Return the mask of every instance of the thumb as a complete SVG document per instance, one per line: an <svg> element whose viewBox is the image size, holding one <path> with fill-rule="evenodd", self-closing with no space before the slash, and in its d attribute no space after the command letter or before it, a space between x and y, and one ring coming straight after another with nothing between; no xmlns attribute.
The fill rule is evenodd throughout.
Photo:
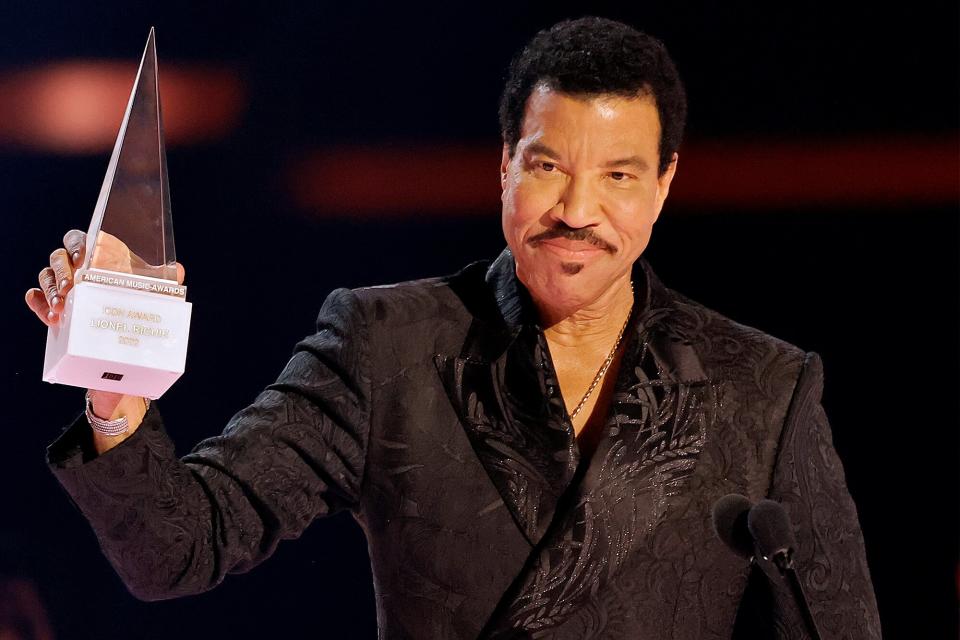
<svg viewBox="0 0 960 640"><path fill-rule="evenodd" d="M177 262L175 262L177 274L176 276L178 285L182 285L185 279L185 268L181 263Z"/></svg>

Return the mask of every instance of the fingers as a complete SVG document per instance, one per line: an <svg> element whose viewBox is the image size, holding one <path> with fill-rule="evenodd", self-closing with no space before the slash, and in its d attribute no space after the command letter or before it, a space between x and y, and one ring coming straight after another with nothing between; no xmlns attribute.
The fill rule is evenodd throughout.
<svg viewBox="0 0 960 640"><path fill-rule="evenodd" d="M38 280L40 287L44 294L48 305L52 311L55 311L55 307L60 304L61 300L58 294L56 275L52 267L46 267L38 274Z"/></svg>
<svg viewBox="0 0 960 640"><path fill-rule="evenodd" d="M26 295L27 304L48 327L59 321L56 307L61 302L57 293L56 276L54 270L50 267L46 267L38 274L39 289L30 289Z"/></svg>
<svg viewBox="0 0 960 640"><path fill-rule="evenodd" d="M71 265L74 269L80 266L85 258L86 248L86 233L80 230L72 229L66 233L63 239L63 244L70 258Z"/></svg>
<svg viewBox="0 0 960 640"><path fill-rule="evenodd" d="M54 326L59 320L59 316L62 312L66 295L73 285L75 269L81 264L85 256L86 233L78 230L69 230L63 238L63 247L52 252L49 257L49 266L40 271L38 278L39 288L30 288L25 295L25 303L47 326Z"/></svg>
<svg viewBox="0 0 960 640"><path fill-rule="evenodd" d="M73 283L73 274L74 270L71 265L71 260L66 249L60 248L51 253L49 259L50 267L53 269L58 297L62 300Z"/></svg>
<svg viewBox="0 0 960 640"><path fill-rule="evenodd" d="M63 247L52 252L49 257L49 266L44 268L38 275L39 287L28 290L25 295L25 303L48 327L56 325L63 310L66 297L74 283L76 269L82 265L86 257L86 233L75 229L67 232L63 239ZM113 262L124 263L125 268L122 272L132 272L130 263L135 257L123 243L108 234L101 232L101 236L116 256L110 255L114 259L109 266L113 266ZM185 269L178 261L175 265L177 282L182 285L185 278Z"/></svg>
<svg viewBox="0 0 960 640"><path fill-rule="evenodd" d="M32 288L26 292L25 299L27 305L37 316L47 327L55 325L58 318L50 309L45 295L39 288Z"/></svg>

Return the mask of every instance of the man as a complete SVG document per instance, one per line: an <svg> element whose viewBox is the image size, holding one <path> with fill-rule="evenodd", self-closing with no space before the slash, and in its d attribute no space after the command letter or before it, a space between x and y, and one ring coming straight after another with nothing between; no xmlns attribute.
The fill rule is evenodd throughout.
<svg viewBox="0 0 960 640"><path fill-rule="evenodd" d="M685 115L685 92L662 44L620 23L589 17L556 25L537 35L513 62L501 103L503 232L509 247L495 261L471 264L453 276L331 293L320 311L315 334L301 341L279 379L231 419L222 435L206 440L178 461L155 403L94 393L91 412L68 428L47 452L54 473L90 521L108 558L134 594L148 601L204 591L268 558L281 538L297 537L316 517L349 508L368 536L381 638L729 638L732 634L805 637L803 623L785 587L724 547L711 528L711 507L724 494L770 497L785 504L799 540L797 560L815 619L825 637L879 638L879 622L856 513L821 405L821 358L703 307L664 286L642 256L675 174ZM69 286L70 256L81 257L76 233L27 300L44 321L54 322ZM108 417L127 421L127 432L112 436L90 430Z"/></svg>

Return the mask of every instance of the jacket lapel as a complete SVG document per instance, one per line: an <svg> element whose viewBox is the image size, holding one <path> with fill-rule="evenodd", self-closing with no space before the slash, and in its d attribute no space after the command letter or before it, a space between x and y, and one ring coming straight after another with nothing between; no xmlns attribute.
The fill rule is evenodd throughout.
<svg viewBox="0 0 960 640"><path fill-rule="evenodd" d="M437 355L435 361L446 391L475 452L497 489L518 527L532 546L537 544L552 521L557 504L573 478L580 460L573 431L566 419L565 408L558 394L548 394L547 389L558 386L548 362L549 357L526 290L519 286L514 275L512 256L507 249L490 267L485 278L486 290L494 295L475 317L460 356Z"/></svg>
<svg viewBox="0 0 960 640"><path fill-rule="evenodd" d="M672 497L680 495L694 471L719 408L719 385L707 378L694 347L671 333L669 312L645 327L638 328L623 360L631 365L621 370L603 434L577 493L569 522L578 521L594 531L579 533L582 537L600 536L597 548L585 552L582 557L604 558L606 576L613 575L638 538L648 534L666 517ZM562 533L554 551L577 545L578 533L569 529ZM590 514L603 514L592 519Z"/></svg>
<svg viewBox="0 0 960 640"><path fill-rule="evenodd" d="M715 419L719 401L717 387L707 376L696 350L682 333L680 315L667 291L651 273L651 297L647 310L641 313L627 344L612 403L600 442L583 481L583 494L602 493L616 477L619 482L639 478L645 479L636 487L655 491L658 495L650 527L662 513L666 496L676 493L692 472L704 443L707 428Z"/></svg>

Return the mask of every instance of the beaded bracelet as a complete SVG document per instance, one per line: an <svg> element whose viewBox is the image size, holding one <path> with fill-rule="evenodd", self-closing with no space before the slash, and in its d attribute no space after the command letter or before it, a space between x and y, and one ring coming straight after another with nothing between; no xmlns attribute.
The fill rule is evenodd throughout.
<svg viewBox="0 0 960 640"><path fill-rule="evenodd" d="M92 410L92 403L88 390L85 396L86 406L86 417L91 427L97 432L106 436L113 437L123 434L129 429L128 419L124 416L114 420L104 420L95 415ZM145 411L149 409L150 403L150 399L145 399L146 406Z"/></svg>

